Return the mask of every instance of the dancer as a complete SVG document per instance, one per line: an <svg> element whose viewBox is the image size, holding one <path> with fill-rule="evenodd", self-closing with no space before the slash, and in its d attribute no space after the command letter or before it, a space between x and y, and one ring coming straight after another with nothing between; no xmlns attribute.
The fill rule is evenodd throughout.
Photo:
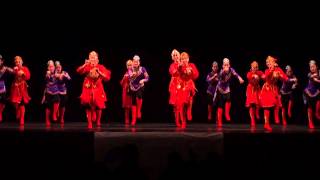
<svg viewBox="0 0 320 180"><path fill-rule="evenodd" d="M277 59L271 56L268 56L266 60L266 64L268 68L268 69L265 70L265 82L262 88L260 96L261 104L261 105L264 110L264 118L265 122L264 127L267 130L272 130L269 120L270 114L270 109L273 108L274 110L274 115L275 123L278 124L280 123L279 118L279 108L281 107L281 103L279 91L277 84L278 80L287 81L288 77L276 63Z"/></svg>
<svg viewBox="0 0 320 180"><path fill-rule="evenodd" d="M132 99L132 108L131 106L132 114L132 120L131 125L135 126L136 122L136 119L141 119L141 111L143 100L143 95L144 87L145 83L149 81L149 76L145 68L141 66L140 65L140 57L137 55L133 56L132 69L128 71L129 75L129 80L130 92Z"/></svg>
<svg viewBox="0 0 320 180"><path fill-rule="evenodd" d="M216 91L216 89L218 82L218 75L219 71L218 64L215 60L212 64L212 71L207 75L206 80L208 84L207 92L208 102L208 121L211 121L212 119L213 106L214 106L213 102L213 98Z"/></svg>
<svg viewBox="0 0 320 180"><path fill-rule="evenodd" d="M43 103L45 104L46 124L47 127L51 126L50 125L50 120L52 118L52 119L55 123L57 120L57 116L59 105L60 99L59 99L57 83L57 79L55 75L55 66L53 60L49 60L47 63L46 81L46 85L44 99ZM50 119L50 116L51 114L52 116Z"/></svg>
<svg viewBox="0 0 320 180"><path fill-rule="evenodd" d="M247 73L248 85L246 91L246 107L249 108L249 113L251 121L250 125L252 126L250 127L255 127L256 124L255 119L260 119L259 110L260 102L259 98L261 90L260 85L260 80L265 79L264 74L263 72L259 70L258 63L255 61L254 60L251 64L251 68L249 72Z"/></svg>
<svg viewBox="0 0 320 180"><path fill-rule="evenodd" d="M182 104L177 101L178 99L178 92L180 85L181 80L180 78L180 74L178 70L180 63L180 53L175 48L171 53L171 58L173 62L171 64L169 70L169 74L171 75L171 79L169 85L169 94L170 92L169 104L173 106L173 110L175 118L175 123L177 127L181 127L181 122L182 122L179 114L180 109L182 109Z"/></svg>
<svg viewBox="0 0 320 180"><path fill-rule="evenodd" d="M314 129L313 116L313 112L316 111L315 116L316 114L317 119L319 119L319 114L316 112L319 112L318 106L317 106L319 102L319 94L320 92L318 88L320 82L320 78L316 61L312 60L311 59L309 63L310 71L308 74L309 81L307 86L304 90L303 96L304 98L304 102L307 106L308 118L308 126L310 129Z"/></svg>
<svg viewBox="0 0 320 180"><path fill-rule="evenodd" d="M86 114L88 123L88 128L90 129L93 127L92 122L96 122L96 124L99 128L101 125L101 121L102 109L106 108L105 102L107 101L106 93L105 93L103 85L103 81L107 81L110 80L111 72L103 66L104 65L99 64L99 58L97 52L91 51L88 58L83 65L77 68L77 72L85 76L83 84L82 91L80 98L81 100L81 104L85 106L86 110Z"/></svg>
<svg viewBox="0 0 320 180"><path fill-rule="evenodd" d="M126 66L127 70L124 75L120 83L122 87L122 108L124 108L125 112L125 124L128 125L129 125L130 120L130 112L132 104L132 99L129 92L130 88L129 87L129 71L132 70L132 60L128 60L126 63Z"/></svg>
<svg viewBox="0 0 320 180"><path fill-rule="evenodd" d="M287 65L286 68L286 74L288 78L288 80L283 82L280 91L281 95L282 111L282 121L284 127L285 125L286 127L287 123L286 119L287 113L289 118L293 117L292 116L292 112L293 99L293 92L296 88L298 84L298 81L296 77L293 73L291 66Z"/></svg>
<svg viewBox="0 0 320 180"><path fill-rule="evenodd" d="M4 65L4 60L1 54L0 57L0 122L4 121L3 120L3 112L5 108L7 96L6 92L7 92L5 82L7 78L6 75L13 72L13 69L8 67Z"/></svg>
<svg viewBox="0 0 320 180"><path fill-rule="evenodd" d="M199 73L194 63L189 63L189 54L185 52L184 52L182 53L181 54L181 61L179 66L178 69L180 76L180 81L177 88L178 88L177 102L179 107L178 111L182 122L181 126L182 128L186 128L186 119L190 121L192 120L192 112L193 98L195 95L196 91L196 87L194 81L199 77Z"/></svg>
<svg viewBox="0 0 320 180"><path fill-rule="evenodd" d="M30 79L30 73L29 69L25 66L23 66L23 60L21 56L15 56L14 60L15 66L13 70L14 78L13 82L11 86L10 101L14 105L16 112L16 117L20 122L20 126L24 126L25 114L25 105L29 103L30 99L31 99L28 93L28 86L26 81Z"/></svg>
<svg viewBox="0 0 320 180"><path fill-rule="evenodd" d="M55 61L56 70L55 72L55 76L57 79L57 85L59 98L60 100L59 104L59 108L57 117L61 124L64 124L64 117L66 108L66 104L68 99L67 93L67 89L66 82L71 80L71 78L68 72L64 71L60 62L61 61Z"/></svg>
<svg viewBox="0 0 320 180"><path fill-rule="evenodd" d="M221 70L218 76L219 81L218 83L216 92L213 101L215 104L216 102L218 107L217 114L217 127L222 127L222 120L223 106L225 109L225 117L227 121L231 120L230 116L231 102L231 92L230 85L231 77L233 76L237 78L239 80L240 84L244 83L244 81L232 67L230 67L230 61L228 58L224 58L223 61L223 65Z"/></svg>

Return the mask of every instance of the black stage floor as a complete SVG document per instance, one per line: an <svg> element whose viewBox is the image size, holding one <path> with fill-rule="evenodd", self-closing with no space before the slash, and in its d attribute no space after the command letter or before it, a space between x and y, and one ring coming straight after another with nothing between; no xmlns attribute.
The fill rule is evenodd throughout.
<svg viewBox="0 0 320 180"><path fill-rule="evenodd" d="M58 124L53 124L51 128L46 128L44 124L30 123L26 124L24 128L20 128L18 124L12 123L0 123L0 154L1 166L0 170L2 174L9 174L13 177L23 175L27 177L33 177L39 172L59 177L63 176L68 177L86 176L98 177L102 176L111 179L121 179L125 178L146 179L194 178L199 179L219 177L228 178L233 176L254 179L258 176L269 177L279 176L288 177L295 177L300 174L305 177L318 175L318 168L314 164L320 163L320 129L309 130L306 126L289 125L285 128L274 125L272 131L265 131L262 124L253 130L247 125L227 124L221 129L217 129L214 124L200 124L190 123L186 129L176 128L174 124L152 124L142 123L133 128L120 124L104 124L102 128L86 129L86 123L66 123L63 128ZM17 171L22 173L13 173Z"/></svg>

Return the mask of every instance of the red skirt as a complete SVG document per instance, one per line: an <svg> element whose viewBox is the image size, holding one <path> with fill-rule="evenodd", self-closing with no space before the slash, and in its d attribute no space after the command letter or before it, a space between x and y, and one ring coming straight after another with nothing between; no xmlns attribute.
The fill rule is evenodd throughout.
<svg viewBox="0 0 320 180"><path fill-rule="evenodd" d="M124 87L122 91L122 107L125 108L131 108L132 104L132 97L129 95L127 90L129 89L126 87Z"/></svg>
<svg viewBox="0 0 320 180"><path fill-rule="evenodd" d="M249 107L251 104L260 105L260 100L259 98L261 91L259 87L254 87L254 86L250 84L247 86L246 93L246 107Z"/></svg>
<svg viewBox="0 0 320 180"><path fill-rule="evenodd" d="M24 104L28 104L31 98L30 97L28 94L27 88L27 84L24 80L23 82L15 83L13 82L11 87L10 100L13 103L17 103L19 104L23 102Z"/></svg>
<svg viewBox="0 0 320 180"><path fill-rule="evenodd" d="M270 85L266 84L264 84L261 91L260 98L261 106L266 108L270 107L274 107L275 106L281 107L281 98L277 86Z"/></svg>
<svg viewBox="0 0 320 180"><path fill-rule="evenodd" d="M105 109L106 107L105 102L107 101L106 94L104 91L103 86L99 86L101 87L99 89L97 85L97 88L90 87L90 88L83 87L82 93L80 97L81 103L82 105L86 105L93 106L97 107L101 109Z"/></svg>

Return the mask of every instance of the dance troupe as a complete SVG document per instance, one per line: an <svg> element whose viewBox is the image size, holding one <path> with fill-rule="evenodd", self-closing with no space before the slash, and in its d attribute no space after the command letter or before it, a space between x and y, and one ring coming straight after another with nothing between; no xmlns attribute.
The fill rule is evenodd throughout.
<svg viewBox="0 0 320 180"><path fill-rule="evenodd" d="M260 109L262 109L264 117L264 128L267 130L272 130L270 123L270 112L273 112L275 124L280 124L279 111L281 110L281 119L283 127L287 125L287 118L292 118L292 109L294 101L293 93L298 85L298 81L291 67L287 65L284 72L278 65L275 57L269 56L265 59L267 68L264 72L259 69L258 62L254 61L251 63L251 67L246 76L248 83L246 91L246 100L245 104L248 109L250 117L250 124L253 129L256 125L256 120L260 118ZM186 128L187 122L192 120L192 111L193 99L197 92L195 81L199 76L199 71L194 63L189 62L189 54L185 52L180 53L178 50L174 49L171 54L172 62L169 68L169 73L171 77L169 85L169 103L173 108L173 112L175 119L175 123L178 128ZM77 73L84 76L80 101L85 110L88 128L101 127L101 120L102 112L106 107L107 96L104 87L103 83L110 80L111 76L111 71L99 63L99 57L97 52L93 51L89 54L83 65L76 69ZM208 102L207 112L209 121L213 120L213 114L215 114L216 124L217 128L222 128L223 120L231 121L230 115L231 103L231 88L232 78L236 78L241 85L245 82L232 66L229 58L223 58L221 70L217 61L212 62L212 71L205 77L208 84L207 92ZM0 54L0 123L3 119L2 114L8 100L15 108L15 115L21 126L24 126L25 112L25 107L31 99L28 93L28 87L27 82L30 78L30 72L28 68L23 65L23 60L21 56L14 56L14 62L15 66L12 68L5 66L3 57ZM125 124L135 126L137 121L142 117L141 109L142 109L144 89L145 85L149 80L149 75L145 67L140 65L140 57L136 54L133 58L126 61L126 70L120 82L122 89L122 107L124 110ZM45 76L46 82L46 86L43 94L42 103L45 107L45 117L46 126L49 127L52 122L58 122L64 125L64 116L68 99L67 92L67 84L71 79L70 75L64 71L59 61L48 60L47 65L47 70ZM308 128L314 129L313 117L320 119L320 105L319 92L320 76L316 62L311 59L309 63L310 70L308 77L309 81L307 86L303 92L303 98L307 107L308 121ZM15 77L7 94L6 82L8 75ZM281 88L277 87L280 81L282 84Z"/></svg>

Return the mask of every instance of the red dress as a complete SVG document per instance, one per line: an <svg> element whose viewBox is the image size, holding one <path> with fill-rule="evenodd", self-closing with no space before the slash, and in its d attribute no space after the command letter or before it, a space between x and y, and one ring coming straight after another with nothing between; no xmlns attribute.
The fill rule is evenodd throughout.
<svg viewBox="0 0 320 180"><path fill-rule="evenodd" d="M288 78L284 72L278 67L277 68L276 66L274 70L267 69L265 72L265 82L262 88L260 96L261 106L266 108L268 107L272 107L276 106L281 107L281 100L280 96L279 89L277 86L277 80L282 80L286 81L289 79ZM282 79L281 77L282 75Z"/></svg>
<svg viewBox="0 0 320 180"><path fill-rule="evenodd" d="M183 66L178 69L180 75L178 79L177 91L176 102L177 105L182 105L190 102L195 94L196 90L196 87L194 81L195 80L198 78L199 74L199 73L196 67L193 63L189 63L187 66ZM187 69L191 69L191 73L189 74L187 73Z"/></svg>
<svg viewBox="0 0 320 180"><path fill-rule="evenodd" d="M122 107L125 108L130 108L132 105L132 99L130 95L129 94L129 77L128 73L126 73L120 82L120 83L122 87Z"/></svg>
<svg viewBox="0 0 320 180"><path fill-rule="evenodd" d="M103 109L107 106L105 106L105 102L107 101L106 93L105 93L102 81L105 80L105 81L110 80L111 74L111 72L102 65L98 64L97 66L87 65L83 68L79 67L76 71L80 74L85 74L86 76L84 80L82 89L82 93L80 97L81 101L81 104L86 105L95 106L101 109ZM106 75L106 77L104 78L98 74L96 69L99 69L102 73Z"/></svg>
<svg viewBox="0 0 320 180"><path fill-rule="evenodd" d="M26 82L26 81L30 79L30 72L28 68L24 66L20 67L22 68L15 67L14 70L14 80L11 86L10 101L13 103L17 103L19 104L23 102L24 104L28 104L31 98L30 97L27 90L28 86ZM18 73L21 69L24 73L23 75L19 75Z"/></svg>
<svg viewBox="0 0 320 180"><path fill-rule="evenodd" d="M176 104L177 99L178 87L180 81L180 75L178 69L178 63L175 63L175 62L170 65L169 72L171 76L171 80L169 84L169 94L170 92L169 104L173 105Z"/></svg>
<svg viewBox="0 0 320 180"><path fill-rule="evenodd" d="M260 101L259 98L261 90L259 82L264 74L262 71L258 71L254 72L251 71L247 73L247 78L249 83L246 90L246 107L249 107L250 105L251 104L260 105ZM254 78L254 75L257 75L258 77L259 78Z"/></svg>

